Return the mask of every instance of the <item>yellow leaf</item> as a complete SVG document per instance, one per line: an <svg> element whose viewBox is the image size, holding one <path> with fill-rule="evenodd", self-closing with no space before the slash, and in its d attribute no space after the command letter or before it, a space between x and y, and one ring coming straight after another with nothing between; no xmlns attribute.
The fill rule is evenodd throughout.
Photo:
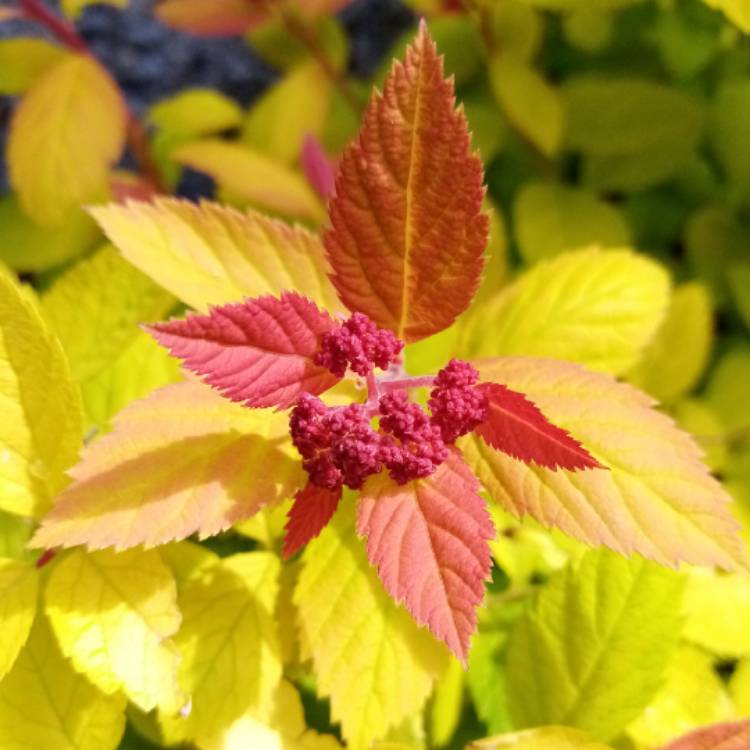
<svg viewBox="0 0 750 750"><path fill-rule="evenodd" d="M176 633L181 621L174 577L155 551L132 550L120 553L105 551L92 553L76 550L59 563L53 571L45 590L46 610L63 652L73 665L106 694L121 690L142 710L149 711L158 706L176 713L184 704L186 699L178 693L177 678L178 653L169 638Z"/></svg>
<svg viewBox="0 0 750 750"><path fill-rule="evenodd" d="M181 654L180 685L191 698L191 708L180 716L162 716L162 725L168 740L210 736L226 728L247 710L268 712L281 675L281 662L276 627L273 617L280 563L272 553L254 552L235 555L202 570L189 580L180 594L179 603L185 619L175 641Z"/></svg>
<svg viewBox="0 0 750 750"><path fill-rule="evenodd" d="M467 746L466 750L611 750L606 746L589 740L584 733L577 730L565 727L543 727L514 733L492 737L472 742Z"/></svg>
<svg viewBox="0 0 750 750"><path fill-rule="evenodd" d="M41 39L30 37L19 37L0 41L0 94L7 95L18 95L23 93L31 86L38 76L63 57L65 53L61 48Z"/></svg>
<svg viewBox="0 0 750 750"><path fill-rule="evenodd" d="M0 422L0 508L16 514L38 516L47 510L53 496L64 482L63 472L73 463L81 443L82 432L80 398L70 376L68 365L60 344L48 330L29 294L0 269L0 398L2 402L2 418Z"/></svg>
<svg viewBox="0 0 750 750"><path fill-rule="evenodd" d="M739 662L731 679L729 686L730 693L738 716L750 716L750 659L746 658Z"/></svg>
<svg viewBox="0 0 750 750"><path fill-rule="evenodd" d="M675 290L665 318L634 369L627 374L627 379L653 396L662 403L671 403L690 391L700 378L707 364L713 339L713 313L710 297L705 288L698 281L679 285Z"/></svg>
<svg viewBox="0 0 750 750"><path fill-rule="evenodd" d="M74 482L63 492L31 543L40 547L86 545L93 550L110 546L121 549L140 545L151 546L181 539L197 532L203 538L226 529L265 506L289 497L305 483L300 461L283 452L289 443L287 416L283 413L248 409L228 401L204 384L188 381L164 387L143 400L132 403L116 417L112 432L86 446L80 463L69 472Z"/></svg>
<svg viewBox="0 0 750 750"><path fill-rule="evenodd" d="M0 558L0 681L8 673L27 639L33 622L37 606L37 597L38 579L37 572L31 563Z"/></svg>
<svg viewBox="0 0 750 750"><path fill-rule="evenodd" d="M248 712L219 735L199 741L199 750L336 750L342 747L332 735L322 735L306 727L302 703L295 687L286 680L281 680L275 692L273 705L268 716L258 716L256 712Z"/></svg>
<svg viewBox="0 0 750 750"><path fill-rule="evenodd" d="M305 134L313 134L319 136L324 126L330 103L330 83L317 61L307 61L295 67L278 83L254 103L243 126L242 140L255 149L284 164L293 164L298 160Z"/></svg>
<svg viewBox="0 0 750 750"><path fill-rule="evenodd" d="M496 98L507 117L517 130L540 151L547 156L552 156L558 152L561 144L565 114L561 97L557 89L550 84L532 67L524 62L506 58L502 56L492 61L490 69L490 81Z"/></svg>
<svg viewBox="0 0 750 750"><path fill-rule="evenodd" d="M242 119L242 110L236 102L219 92L209 88L192 88L183 90L173 96L162 99L149 110L148 119L159 128L180 135L194 137L218 132L240 126Z"/></svg>
<svg viewBox="0 0 750 750"><path fill-rule="evenodd" d="M589 545L605 545L622 554L638 553L663 564L675 565L680 561L735 569L746 567L746 550L737 533L738 525L728 509L730 498L701 462L701 453L691 437L676 428L672 420L651 408L652 402L646 395L605 375L589 372L576 365L543 359L517 357L479 362L482 379L502 383L527 395L553 423L570 432L608 470L554 471L525 464L493 449L476 438L468 438L464 446L466 457L492 498L516 516L531 515L545 526L554 526Z"/></svg>
<svg viewBox="0 0 750 750"><path fill-rule="evenodd" d="M664 268L651 259L624 249L601 251L591 248L568 253L537 265L522 275L500 295L473 316L465 353L475 356L511 355L518 354L553 357L578 362L596 370L620 374L634 365L659 326L669 303L670 281Z"/></svg>
<svg viewBox="0 0 750 750"><path fill-rule="evenodd" d="M151 203L129 203L126 207L115 205L94 209L93 214L111 240L130 262L195 309L205 311L209 306L269 294L279 296L284 290L299 291L321 307L333 311L343 309L328 276L328 265L320 238L300 227L291 227L252 211L242 212L205 202L198 206L185 201L161 199Z"/></svg>
<svg viewBox="0 0 750 750"><path fill-rule="evenodd" d="M311 187L301 175L273 161L263 154L248 147L216 139L208 139L183 145L174 152L174 159L180 163L209 175L221 186L243 201L256 207L316 224L322 223L326 217L325 210Z"/></svg>
<svg viewBox="0 0 750 750"><path fill-rule="evenodd" d="M117 87L108 74L93 57L86 55L71 55L38 79L21 102L13 117L9 137L7 155L12 185L16 188L24 211L40 223L53 225L63 223L71 209L87 201L100 197L106 190L109 169L119 156L124 145L126 124L125 108Z"/></svg>
<svg viewBox="0 0 750 750"><path fill-rule="evenodd" d="M438 681L429 713L431 742L436 746L442 747L448 745L455 732L460 721L463 707L465 674L461 664L457 659L451 659L445 672Z"/></svg>
<svg viewBox="0 0 750 750"><path fill-rule="evenodd" d="M90 684L85 678L74 671L63 657L44 617L40 615L34 623L28 642L19 655L12 670L0 684L0 746L5 750L113 750L118 746L125 724L124 710L125 700L120 696L105 696Z"/></svg>
<svg viewBox="0 0 750 750"><path fill-rule="evenodd" d="M727 17L745 33L750 33L750 2L747 0L704 0L712 7L717 8L723 11Z"/></svg>
<svg viewBox="0 0 750 750"><path fill-rule="evenodd" d="M405 610L395 604L385 592L375 572L368 563L363 544L354 531L354 499L348 498L343 501L332 521L319 537L308 544L294 600L299 610L299 625L303 656L312 656L319 694L330 698L332 719L341 723L343 735L350 750L363 750L408 716L421 710L431 690L434 677L441 673L445 666L446 650L423 629L419 629Z"/></svg>
<svg viewBox="0 0 750 750"><path fill-rule="evenodd" d="M106 4L123 8L127 6L128 0L61 0L61 7L64 13L69 17L76 17L82 13L86 6L94 4Z"/></svg>
<svg viewBox="0 0 750 750"><path fill-rule="evenodd" d="M213 552L201 545L187 540L162 545L157 549L164 563L171 569L178 587L178 592L182 591L189 581L205 569L218 563L220 558Z"/></svg>
<svg viewBox="0 0 750 750"><path fill-rule="evenodd" d="M270 550L284 535L284 529L287 519L287 514L291 506L291 501L287 501L271 508L265 508L250 518L237 525L236 531L259 542Z"/></svg>

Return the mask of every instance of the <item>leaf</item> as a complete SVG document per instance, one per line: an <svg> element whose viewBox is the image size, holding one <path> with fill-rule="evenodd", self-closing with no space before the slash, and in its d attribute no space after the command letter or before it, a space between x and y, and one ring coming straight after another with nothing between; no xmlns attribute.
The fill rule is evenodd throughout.
<svg viewBox="0 0 750 750"><path fill-rule="evenodd" d="M44 617L41 613L33 625L29 639L11 671L0 684L0 746L5 750L28 750L32 748L53 748L57 750L116 750L125 725L125 699L119 696L105 696L71 668L62 655Z"/></svg>
<svg viewBox="0 0 750 750"><path fill-rule="evenodd" d="M317 539L310 542L302 559L304 563L293 599L299 610L299 624L303 655L312 657L319 694L330 698L332 719L341 723L342 733L350 750L364 750L408 716L421 710L432 688L433 678L445 670L445 651L427 632L419 629L405 610L397 606L383 589L374 570L368 564L362 544L356 535L354 525L355 508L353 498L344 499L331 522Z"/></svg>
<svg viewBox="0 0 750 750"><path fill-rule="evenodd" d="M214 179L220 186L229 190L242 201L263 209L316 224L322 223L325 218L325 212L314 192L301 175L273 161L265 155L246 146L217 139L206 139L186 144L175 150L173 157L179 163L205 173Z"/></svg>
<svg viewBox="0 0 750 750"><path fill-rule="evenodd" d="M0 511L0 557L18 560L30 560L37 556L36 553L32 553L26 546L31 535L32 527L30 519Z"/></svg>
<svg viewBox="0 0 750 750"><path fill-rule="evenodd" d="M750 740L750 718L742 721L724 723L698 729L685 736L674 741L665 746L662 750L744 750Z"/></svg>
<svg viewBox="0 0 750 750"><path fill-rule="evenodd" d="M66 16L71 17L76 17L80 15L88 5L97 4L105 4L122 8L126 7L128 0L61 0L61 7Z"/></svg>
<svg viewBox="0 0 750 750"><path fill-rule="evenodd" d="M653 260L625 249L601 251L592 248L568 253L537 265L522 275L486 306L481 315L476 316L467 336L466 353L475 356L516 355L546 356L578 362L596 370L620 374L635 364L664 317L669 301L669 278L665 270Z"/></svg>
<svg viewBox="0 0 750 750"><path fill-rule="evenodd" d="M131 550L119 553L108 551L89 553L76 549L54 568L45 590L46 611L63 653L75 667L104 692L110 694L122 690L129 699L145 712L160 706L175 712L186 703L177 686L178 653L170 639L178 630L181 620L174 577L155 551Z"/></svg>
<svg viewBox="0 0 750 750"><path fill-rule="evenodd" d="M646 395L605 375L589 372L573 364L541 359L517 357L479 363L482 379L502 383L527 395L553 423L571 433L609 470L571 473L530 466L488 448L475 437L463 444L464 454L491 497L514 516L531 515L546 527L554 526L588 545L605 545L622 554L638 553L663 564L674 565L682 561L733 569L746 566L744 546L737 534L737 524L728 510L729 497L701 462L701 452L690 436L676 428L672 420L652 409L653 403Z"/></svg>
<svg viewBox="0 0 750 750"><path fill-rule="evenodd" d="M560 150L566 114L560 92L543 78L536 70L527 63L503 56L499 56L492 62L489 70L492 89L497 100L506 116L523 137L544 155L551 157Z"/></svg>
<svg viewBox="0 0 750 750"><path fill-rule="evenodd" d="M604 468L569 434L548 421L538 408L521 393L511 390L498 383L484 383L479 386L487 399L487 418L473 430L490 446L526 463L534 463L554 470L560 468L571 470L591 468Z"/></svg>
<svg viewBox="0 0 750 750"><path fill-rule="evenodd" d="M432 744L438 747L443 747L449 744L455 733L461 721L464 704L465 673L459 661L452 658L446 670L437 683L434 695L430 705L429 714L429 733Z"/></svg>
<svg viewBox="0 0 750 750"><path fill-rule="evenodd" d="M14 115L9 135L7 156L11 180L25 212L41 224L56 225L64 222L71 209L85 202L100 197L106 189L109 169L120 155L125 141L126 117L125 107L119 91L107 72L91 56L71 54L38 79L21 102Z"/></svg>
<svg viewBox="0 0 750 750"><path fill-rule="evenodd" d="M0 681L9 672L28 637L34 618L37 607L37 599L38 577L34 568L30 563L0 558Z"/></svg>
<svg viewBox="0 0 750 750"><path fill-rule="evenodd" d="M750 33L750 10L747 5L746 0L704 0L708 5L714 8L720 9L726 16L731 21L745 33ZM713 748L709 748L706 750L713 750ZM730 748L725 749L730 750Z"/></svg>
<svg viewBox="0 0 750 750"><path fill-rule="evenodd" d="M328 265L321 242L317 236L299 227L291 227L251 211L241 212L206 201L198 205L174 199L159 199L151 203L130 202L127 206L111 205L94 209L92 213L103 229L127 260L186 303L202 312L210 306L268 294L279 296L285 291L302 291L319 306L335 312L342 309L335 291L327 275Z"/></svg>
<svg viewBox="0 0 750 750"><path fill-rule="evenodd" d="M725 173L734 187L740 190L745 198L750 197L750 156L744 124L750 115L750 82L746 78L721 80L713 100L710 112L709 127L709 142ZM750 32L750 15L748 15L747 28Z"/></svg>
<svg viewBox="0 0 750 750"><path fill-rule="evenodd" d="M44 71L64 57L65 53L62 49L44 40L33 37L17 37L0 41L0 95L16 95L23 94Z"/></svg>
<svg viewBox="0 0 750 750"><path fill-rule="evenodd" d="M456 317L467 308L479 284L488 229L488 217L480 211L483 195L481 161L471 153L466 120L461 110L455 109L453 82L443 79L442 62L423 24L414 43L407 49L405 61L395 63L383 86L383 94L376 94L368 107L358 139L342 154L335 195L328 204L332 228L324 238L333 270L333 282L348 309L365 313L381 327L393 330L399 338L411 343L449 327Z"/></svg>
<svg viewBox="0 0 750 750"><path fill-rule="evenodd" d="M516 623L509 640L506 672L509 708L518 728L560 723L589 732L594 739L605 741L617 735L648 703L659 687L662 675L678 641L680 620L679 611L683 581L677 574L641 559L627 560L606 551L593 551L586 554L577 566L570 566L556 576L540 594L533 608Z"/></svg>
<svg viewBox="0 0 750 750"><path fill-rule="evenodd" d="M627 224L618 209L587 190L551 183L533 181L525 184L516 196L513 209L515 232L521 254L526 263L532 264L543 258L559 254L563 251L585 247L595 243L605 247L627 246L630 241L630 232Z"/></svg>
<svg viewBox="0 0 750 750"><path fill-rule="evenodd" d="M467 745L467 750L610 750L603 745L590 741L582 732L565 727L544 727L478 740Z"/></svg>
<svg viewBox="0 0 750 750"><path fill-rule="evenodd" d="M281 450L281 440L287 428L284 416L253 412L229 402L199 383L183 382L162 388L143 400L132 403L115 418L113 431L85 447L80 463L70 472L74 482L61 494L31 543L37 547L87 545L91 550L112 546L119 550L142 544L148 547L184 538L197 532L201 538L218 533L266 506L290 496L303 482L301 466Z"/></svg>
<svg viewBox="0 0 750 750"><path fill-rule="evenodd" d="M675 290L665 318L654 337L646 348L640 361L627 375L629 381L646 391L662 403L672 403L690 391L696 385L707 365L712 344L714 323L711 299L705 287L698 282L689 282L678 286Z"/></svg>
<svg viewBox="0 0 750 750"><path fill-rule="evenodd" d="M213 0L209 5L203 0L163 0L155 7L155 14L160 21L181 31L204 36L236 36L266 21L267 13L260 3L243 0Z"/></svg>
<svg viewBox="0 0 750 750"><path fill-rule="evenodd" d="M322 530L326 526L337 509L341 496L341 491L334 492L309 483L306 487L298 492L288 514L283 545L283 556L288 559L308 543L312 539L318 536Z"/></svg>
<svg viewBox="0 0 750 750"><path fill-rule="evenodd" d="M180 664L180 685L192 699L190 714L171 717L162 715L162 724L171 743L179 739L211 736L228 726L248 709L264 712L269 708L281 676L281 665L278 639L273 616L278 585L279 561L273 553L253 552L231 556L199 572L180 592L179 603L184 622L175 640L182 657Z"/></svg>
<svg viewBox="0 0 750 750"><path fill-rule="evenodd" d="M303 141L300 159L302 168L306 177L321 198L327 199L335 192L335 164L324 151L319 141L312 135L306 134Z"/></svg>
<svg viewBox="0 0 750 750"><path fill-rule="evenodd" d="M269 295L241 303L216 307L206 315L191 314L185 319L153 324L147 327L152 336L174 356L183 359L186 367L204 378L205 382L221 391L223 395L248 407L278 406L281 410L292 405L301 393L321 394L340 380L326 368L316 365L313 360L323 335L336 327L334 320L307 298L295 293L286 292L278 299Z"/></svg>
<svg viewBox="0 0 750 750"><path fill-rule="evenodd" d="M183 90L172 96L160 100L149 110L148 118L157 128L190 137L200 136L238 127L242 120L242 109L234 100L214 89L197 87Z"/></svg>
<svg viewBox="0 0 750 750"><path fill-rule="evenodd" d="M484 583L489 577L491 562L488 540L494 537L494 529L483 500L479 495L479 484L457 451L453 451L430 477L399 486L384 473L370 479L362 490L358 507L357 532L367 539L368 558L376 568L386 590L398 603L403 602L419 625L425 625L466 665L470 640L476 628L476 611L484 597Z"/></svg>
<svg viewBox="0 0 750 750"><path fill-rule="evenodd" d="M80 398L70 376L67 362L59 343L45 325L27 288L18 285L0 268L0 396L3 416L0 422L0 509L17 514L37 517L46 511L54 495L64 484L63 473L74 461L81 443L82 433Z"/></svg>

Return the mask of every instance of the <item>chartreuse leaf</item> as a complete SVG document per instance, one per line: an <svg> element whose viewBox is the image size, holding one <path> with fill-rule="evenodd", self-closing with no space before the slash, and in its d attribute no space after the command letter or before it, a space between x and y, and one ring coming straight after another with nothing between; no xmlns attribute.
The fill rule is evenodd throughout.
<svg viewBox="0 0 750 750"><path fill-rule="evenodd" d="M618 209L586 190L552 183L530 182L525 184L516 197L513 212L516 238L523 258L529 264L564 251L596 244L606 247L628 246L630 239L630 234L627 224Z"/></svg>
<svg viewBox="0 0 750 750"><path fill-rule="evenodd" d="M115 420L112 432L89 444L83 452L81 461L70 473L74 481L62 494L34 538L34 547L86 545L92 550L113 546L120 550L141 544L151 546L186 537L196 532L202 537L214 534L255 513L260 508L286 498L303 484L300 463L285 453L287 422L284 414L252 411L230 402L200 383L186 382L169 385L128 406Z"/></svg>
<svg viewBox="0 0 750 750"><path fill-rule="evenodd" d="M125 724L124 710L126 701L121 695L105 696L84 677L76 672L62 655L44 616L40 613L33 626L28 641L18 657L13 668L0 684L0 746L5 750L28 750L32 748L54 748L58 750L113 750L118 746Z"/></svg>
<svg viewBox="0 0 750 750"><path fill-rule="evenodd" d="M666 745L662 750L742 750L750 741L750 718L740 721L722 723L697 729L690 733Z"/></svg>
<svg viewBox="0 0 750 750"><path fill-rule="evenodd" d="M627 730L628 735L637 743L638 747L654 748L694 728L732 718L733 709L728 692L714 669L711 656L703 651L687 645L681 645L671 660L663 683L657 694L638 719L631 723ZM726 618L715 618L714 622Z"/></svg>
<svg viewBox="0 0 750 750"><path fill-rule="evenodd" d="M330 697L333 720L341 723L343 736L351 750L363 750L407 717L421 710L432 688L433 678L441 673L445 666L446 651L424 630L420 630L406 611L396 605L385 591L367 560L363 543L356 537L354 498L346 497L326 530L307 546L294 600L299 612L299 624L303 657L312 657L320 695Z"/></svg>
<svg viewBox="0 0 750 750"><path fill-rule="evenodd" d="M325 212L313 189L301 175L286 166L274 161L261 152L239 143L232 143L219 139L203 139L188 143L175 150L173 156L178 163L206 173L233 196L233 201L316 224L322 223L325 218Z"/></svg>
<svg viewBox="0 0 750 750"><path fill-rule="evenodd" d="M52 498L64 482L63 472L73 463L81 442L82 430L80 399L72 380L62 348L45 324L29 291L18 284L0 268L0 397L3 417L0 421L0 509L21 515L39 516L46 511Z"/></svg>
<svg viewBox="0 0 750 750"><path fill-rule="evenodd" d="M491 12L492 30L496 48L504 58L514 60L518 62L528 62L536 55L543 41L544 35L544 27L542 17L526 0L509 0L509 2L496 2L488 3L488 8Z"/></svg>
<svg viewBox="0 0 750 750"><path fill-rule="evenodd" d="M284 164L294 164L299 159L305 134L321 135L330 106L331 84L317 61L309 60L296 66L254 103L242 127L242 141Z"/></svg>
<svg viewBox="0 0 750 750"><path fill-rule="evenodd" d="M467 746L467 750L610 750L606 746L589 740L584 733L577 730L565 727L543 727L534 729L491 737L473 742Z"/></svg>
<svg viewBox="0 0 750 750"><path fill-rule="evenodd" d="M449 743L460 723L464 699L465 673L459 661L452 659L447 668L438 680L429 711L429 734L433 746L442 747Z"/></svg>
<svg viewBox="0 0 750 750"><path fill-rule="evenodd" d="M31 559L37 555L26 548L29 539L32 531L32 526L29 519L2 511L0 511L0 558L9 558L19 560Z"/></svg>
<svg viewBox="0 0 750 750"><path fill-rule="evenodd" d="M4 558L0 558L0 681L8 673L27 639L32 625L37 607L37 597L38 579L37 572L31 563Z"/></svg>
<svg viewBox="0 0 750 750"><path fill-rule="evenodd" d="M707 364L713 339L713 312L709 292L698 282L689 282L676 287L665 318L644 352L639 362L627 375L628 380L653 396L662 403L672 403L692 389L702 374Z"/></svg>
<svg viewBox="0 0 750 750"><path fill-rule="evenodd" d="M65 53L61 48L42 39L31 37L19 37L0 41L0 95L18 95L24 93L33 83L39 75L63 57Z"/></svg>
<svg viewBox="0 0 750 750"><path fill-rule="evenodd" d="M341 310L341 305L327 274L328 266L320 238L299 227L291 227L251 211L241 212L205 201L199 205L172 199L159 199L149 203L130 202L127 206L112 205L91 210L105 232L127 260L190 306L202 311L210 306L268 294L279 296L285 291L299 290L323 308L332 311Z"/></svg>
<svg viewBox="0 0 750 750"><path fill-rule="evenodd" d="M61 7L64 13L70 17L75 17L81 14L88 5L95 4L106 4L118 7L126 7L128 0L61 0Z"/></svg>
<svg viewBox="0 0 750 750"><path fill-rule="evenodd" d="M513 357L479 363L482 380L500 382L526 394L553 423L574 435L607 470L597 469L576 472L556 471L525 465L483 444L478 438L465 439L464 454L491 497L506 510L517 516L530 515L545 526L553 526L590 545L605 545L624 554L635 552L661 563L674 565L681 560L731 569L746 566L746 552L737 532L739 526L728 510L730 498L701 462L701 452L690 436L676 428L672 420L652 408L652 401L644 394L605 375L589 372L578 366L553 360Z"/></svg>
<svg viewBox="0 0 750 750"><path fill-rule="evenodd" d="M705 0L709 6L722 10L729 19L743 31L750 34L750 8L745 0ZM714 750L710 748L707 750Z"/></svg>
<svg viewBox="0 0 750 750"><path fill-rule="evenodd" d="M177 685L178 652L169 638L176 633L181 621L174 577L155 551L130 550L119 553L104 551L89 553L77 549L54 568L45 590L46 610L62 650L76 668L107 694L121 690L142 710L149 711L158 706L176 713L186 702Z"/></svg>
<svg viewBox="0 0 750 750"><path fill-rule="evenodd" d="M750 82L747 78L737 79L733 78L722 82L715 95L711 108L708 133L711 145L726 175L745 198L750 197L750 148L742 126L750 115ZM748 30L750 30L750 12L748 18Z"/></svg>
<svg viewBox="0 0 750 750"><path fill-rule="evenodd" d="M179 605L183 615L183 623L175 639L181 658L179 672L180 685L191 699L190 710L176 716L161 715L165 738L171 741L188 738L209 737L226 728L249 709L265 715L271 706L281 675L281 662L277 631L273 616L278 588L279 560L273 553L255 552L234 555L197 571L180 590Z"/></svg>
<svg viewBox="0 0 750 750"><path fill-rule="evenodd" d="M512 717L518 727L561 724L579 728L604 741L614 737L645 707L660 685L661 677L679 638L680 615L679 611L683 582L677 573L637 558L629 560L603 550L588 552L580 561L557 574L540 594L534 606L515 625L508 644L507 665L507 698Z"/></svg>
<svg viewBox="0 0 750 750"><path fill-rule="evenodd" d="M332 227L324 238L333 270L333 282L347 308L367 314L381 327L390 329L407 342L419 340L445 329L467 308L479 284L489 222L482 210L482 162L473 155L465 116L455 106L453 82L443 79L442 62L424 24L413 44L407 49L404 62L395 62L383 86L383 94L376 93L367 110L358 138L343 153L335 191L329 206Z"/></svg>
<svg viewBox="0 0 750 750"><path fill-rule="evenodd" d="M525 273L473 316L465 338L464 353L475 356L527 354L571 360L596 370L620 374L634 365L659 326L668 306L670 283L665 269L652 260L624 249L602 251L592 248L568 253L539 264Z"/></svg>
<svg viewBox="0 0 750 750"><path fill-rule="evenodd" d="M91 55L74 54L69 56L40 77L22 100L12 120L7 153L11 181L17 192L24 211L40 223L53 225L63 223L72 208L102 195L106 190L109 169L119 156L124 144L126 125L126 110L121 96L111 77Z"/></svg>
<svg viewBox="0 0 750 750"><path fill-rule="evenodd" d="M282 679L278 684L273 697L273 705L265 715L258 715L258 712L248 712L217 736L199 741L198 745L201 750L270 750L336 750L342 747L332 735L318 733L305 725L303 706L296 688L288 680Z"/></svg>

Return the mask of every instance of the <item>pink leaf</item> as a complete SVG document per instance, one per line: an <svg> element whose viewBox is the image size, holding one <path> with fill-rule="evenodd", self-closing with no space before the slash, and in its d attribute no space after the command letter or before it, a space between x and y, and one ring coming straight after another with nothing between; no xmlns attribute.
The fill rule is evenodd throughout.
<svg viewBox="0 0 750 750"><path fill-rule="evenodd" d="M536 405L523 394L496 383L484 383L479 386L488 398L487 418L475 428L475 432L490 446L526 463L532 462L551 469L561 468L571 470L587 468L604 468L581 445L565 431L549 422Z"/></svg>
<svg viewBox="0 0 750 750"><path fill-rule="evenodd" d="M288 518L285 528L286 532L283 544L283 556L288 559L312 539L318 536L328 523L334 514L341 499L341 490L332 491L310 483L297 493L293 504L288 514Z"/></svg>
<svg viewBox="0 0 750 750"><path fill-rule="evenodd" d="M321 198L327 199L334 193L335 183L334 164L324 151L319 141L312 135L306 134L303 142L301 158L303 171L309 182Z"/></svg>
<svg viewBox="0 0 750 750"><path fill-rule="evenodd" d="M720 723L698 729L666 745L662 750L747 750L750 746L750 720L745 720L734 722Z"/></svg>
<svg viewBox="0 0 750 750"><path fill-rule="evenodd" d="M484 582L489 576L491 557L487 541L494 536L494 530L483 500L479 495L479 482L457 452L453 450L432 476L403 485L396 484L384 474L372 478L363 489L358 510L358 533L367 537L368 558L377 568L385 588L394 599L403 602L419 624L425 625L465 663L471 637L476 627L476 610L484 595Z"/></svg>
<svg viewBox="0 0 750 750"><path fill-rule="evenodd" d="M226 397L252 407L276 406L283 409L291 405L302 392L319 394L336 384L339 379L327 370L314 364L313 359L322 336L337 325L331 317L306 298L294 293L284 293L280 299L270 296L248 299L242 303L214 307L207 315L189 315L186 319L154 324L146 327L158 342L169 349L174 356L183 359L187 368L203 377L206 382L220 390Z"/></svg>

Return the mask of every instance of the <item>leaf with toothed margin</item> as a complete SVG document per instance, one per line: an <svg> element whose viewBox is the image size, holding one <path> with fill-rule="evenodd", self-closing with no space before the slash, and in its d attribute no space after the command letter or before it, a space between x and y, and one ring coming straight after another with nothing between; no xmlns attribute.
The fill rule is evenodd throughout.
<svg viewBox="0 0 750 750"><path fill-rule="evenodd" d="M479 387L487 399L487 418L475 428L475 432L490 446L526 463L532 462L551 469L562 468L572 470L588 468L603 468L580 444L566 432L548 421L535 404L523 394L496 383L483 383Z"/></svg>
<svg viewBox="0 0 750 750"><path fill-rule="evenodd" d="M385 473L370 479L362 490L358 510L357 532L367 538L368 558L376 567L386 590L396 600L404 604L420 625L427 625L433 634L447 645L459 659L466 663L471 637L476 628L476 610L484 596L484 583L489 577L491 558L488 542L495 534L484 500L479 496L480 483L455 449L431 476L402 485L395 484Z"/></svg>
<svg viewBox="0 0 750 750"><path fill-rule="evenodd" d="M285 558L290 557L303 547L312 539L317 537L330 520L337 508L341 497L341 490L333 491L309 483L306 487L298 492L288 514L283 545L283 554Z"/></svg>
<svg viewBox="0 0 750 750"><path fill-rule="evenodd" d="M745 750L750 744L750 719L741 721L721 723L698 729L666 745L662 750Z"/></svg>
<svg viewBox="0 0 750 750"><path fill-rule="evenodd" d="M462 110L455 107L453 82L443 78L443 64L423 23L414 43L407 49L404 63L396 62L384 84L382 95L377 92L368 107L358 139L344 152L329 209L332 227L324 239L333 271L332 280L347 308L367 314L378 326L392 330L404 341L415 341L445 329L468 307L480 280L490 220L480 211L484 194L481 161L471 153L467 122Z"/></svg>
<svg viewBox="0 0 750 750"><path fill-rule="evenodd" d="M206 315L189 315L186 319L154 324L146 327L158 342L170 350L173 356L183 359L185 366L230 399L251 407L277 406L282 409L291 406L302 392L320 394L340 381L328 370L315 364L313 359L323 335L337 326L334 320L311 301L295 293L283 293L280 299L268 296L214 308Z"/></svg>
<svg viewBox="0 0 750 750"><path fill-rule="evenodd" d="M121 550L139 545L152 546L184 538L196 532L202 537L213 535L256 513L261 508L287 498L304 484L304 474L298 460L285 451L291 451L286 414L252 411L231 403L199 382L181 382L156 391L145 399L131 403L116 417L112 431L84 448L80 462L70 472L73 481L60 495L31 542L34 547L86 545L93 550L112 546Z"/></svg>
<svg viewBox="0 0 750 750"><path fill-rule="evenodd" d="M588 545L605 545L625 555L635 552L665 565L675 565L681 561L735 569L747 567L747 553L738 532L739 526L729 510L730 498L702 461L702 453L691 437L676 427L670 418L655 410L651 397L607 375L593 372L571 363L533 357L513 357L475 362L483 381L500 382L527 395L553 423L574 435L606 469L571 472L528 465L491 448L475 435L461 440L460 447L491 498L515 516L529 515L547 527L556 527Z"/></svg>

